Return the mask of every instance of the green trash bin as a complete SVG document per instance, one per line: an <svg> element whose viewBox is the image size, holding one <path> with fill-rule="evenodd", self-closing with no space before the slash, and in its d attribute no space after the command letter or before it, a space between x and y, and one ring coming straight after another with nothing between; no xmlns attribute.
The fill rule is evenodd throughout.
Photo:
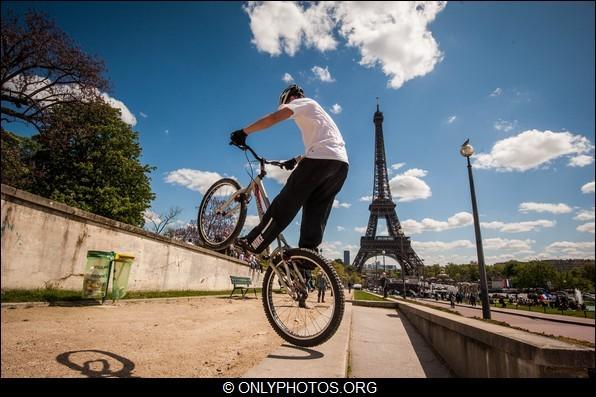
<svg viewBox="0 0 596 397"><path fill-rule="evenodd" d="M126 295L128 282L131 266L133 264L135 257L128 254L116 253L114 259L114 275L112 287L112 299L114 300L123 298Z"/></svg>
<svg viewBox="0 0 596 397"><path fill-rule="evenodd" d="M107 292L108 282L111 268L111 264L114 258L114 252L94 251L88 251L83 283L82 297L86 299L99 299L104 300Z"/></svg>

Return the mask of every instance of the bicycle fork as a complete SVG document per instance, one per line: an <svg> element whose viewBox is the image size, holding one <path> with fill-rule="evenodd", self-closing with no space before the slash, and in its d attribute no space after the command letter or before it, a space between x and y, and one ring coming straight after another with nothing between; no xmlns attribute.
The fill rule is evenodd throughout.
<svg viewBox="0 0 596 397"><path fill-rule="evenodd" d="M279 253L281 260L280 264L275 264L271 261L272 269L276 274L280 282L286 289L288 295L297 301L305 300L308 293L306 285L306 280L299 268L291 259L285 257L285 253L282 248ZM272 258L276 256L273 254ZM281 264L282 270L280 267Z"/></svg>

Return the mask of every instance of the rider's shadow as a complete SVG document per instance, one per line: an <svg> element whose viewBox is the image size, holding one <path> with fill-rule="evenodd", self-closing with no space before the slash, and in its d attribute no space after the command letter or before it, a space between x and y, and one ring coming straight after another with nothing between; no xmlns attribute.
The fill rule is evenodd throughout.
<svg viewBox="0 0 596 397"><path fill-rule="evenodd" d="M120 356L113 353L99 350L82 350L78 351L71 351L60 354L56 357L56 361L90 378L106 378L110 377L121 378L130 378L134 377L132 372L135 367L135 363L126 358ZM79 360L70 356L80 354L83 356ZM116 363L120 368L111 369L111 365Z"/></svg>
<svg viewBox="0 0 596 397"><path fill-rule="evenodd" d="M268 358L288 360L304 360L319 359L325 356L324 354L316 350L310 349L304 347L300 347L288 344L283 344L282 347L294 349L307 353L307 355L301 355L297 356L292 354L284 355L278 355L270 354L267 356Z"/></svg>

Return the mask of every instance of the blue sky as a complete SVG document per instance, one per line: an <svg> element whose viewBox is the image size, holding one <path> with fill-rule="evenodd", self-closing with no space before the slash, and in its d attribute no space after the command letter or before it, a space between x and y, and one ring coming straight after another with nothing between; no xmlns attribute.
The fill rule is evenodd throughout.
<svg viewBox="0 0 596 397"><path fill-rule="evenodd" d="M30 8L47 13L83 50L104 60L112 89L109 95L120 103L124 118L140 135L143 162L158 167L151 175L152 187L157 196L150 209L158 215L175 206L183 208L179 223L194 219L204 190L220 176L233 176L246 184L245 156L228 144L229 133L274 110L278 95L290 80L299 84L331 114L344 136L350 160L350 173L329 220L322 248L326 257L343 257L343 249L349 249L353 259L369 217L367 197L372 195L375 97L380 97L390 182L402 226L426 264L467 263L476 258L466 163L457 150L467 137L477 152L472 160L487 264L510 259L559 258L594 258L594 59L594 3L541 2L467 3L335 3L147 2L5 2L1 5L21 13ZM304 151L297 126L290 120L249 137L249 143L268 159L287 159ZM271 197L281 190L284 174L272 172L265 183ZM298 241L298 216L285 233L291 245ZM15 124L14 131L27 133L25 128Z"/></svg>

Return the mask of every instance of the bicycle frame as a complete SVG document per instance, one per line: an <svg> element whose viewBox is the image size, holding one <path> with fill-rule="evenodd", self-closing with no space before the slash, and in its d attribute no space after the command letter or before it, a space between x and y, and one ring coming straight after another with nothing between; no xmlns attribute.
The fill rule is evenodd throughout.
<svg viewBox="0 0 596 397"><path fill-rule="evenodd" d="M257 155L252 148L247 145L240 149L249 150L255 158L260 164L260 171L256 178L252 179L249 185L237 191L225 202L216 209L216 212L220 213L233 204L233 202L243 200L248 204L252 195L255 196L258 215L261 221L266 211L270 207L270 202L263 184L263 179L267 173L265 167L266 164L276 165L281 167L282 162L276 161L269 161ZM287 290L288 294L294 291L294 286L288 284L287 280L291 280L291 272L289 264L284 258L283 251L290 246L281 232L277 237L277 248L274 249L273 253L269 253L269 246L266 251L269 257L269 263L272 269L277 275L279 280ZM273 262L273 258L279 254L285 269L283 269L285 275ZM298 276L303 285L305 282L305 278L293 262L293 269ZM302 156L295 158L300 161Z"/></svg>

